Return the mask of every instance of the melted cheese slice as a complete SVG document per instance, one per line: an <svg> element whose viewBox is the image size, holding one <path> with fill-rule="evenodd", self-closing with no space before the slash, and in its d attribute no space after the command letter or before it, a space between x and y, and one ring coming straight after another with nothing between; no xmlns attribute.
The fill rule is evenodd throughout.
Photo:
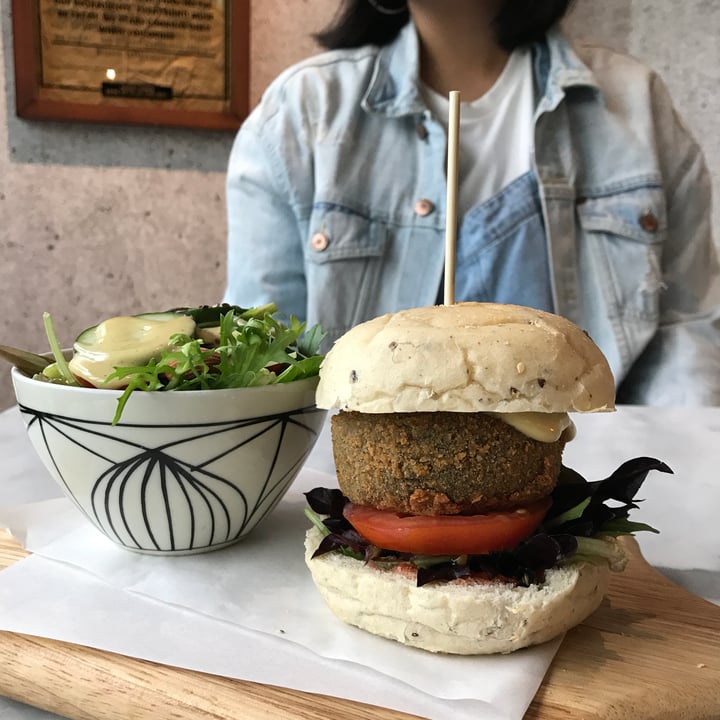
<svg viewBox="0 0 720 720"><path fill-rule="evenodd" d="M520 413L488 413L501 420L525 435L537 441L550 443L558 441L565 431L567 442L575 437L575 425L567 413L518 412Z"/></svg>
<svg viewBox="0 0 720 720"><path fill-rule="evenodd" d="M114 379L105 384L105 379L117 367L144 365L169 345L169 340L172 335L180 333L192 336L195 329L195 322L191 317L183 315L166 319L153 319L146 317L115 317L104 321L91 330L83 334L83 340L74 344L74 355L69 364L72 373L97 387L112 388L124 387L128 382L123 379Z"/></svg>

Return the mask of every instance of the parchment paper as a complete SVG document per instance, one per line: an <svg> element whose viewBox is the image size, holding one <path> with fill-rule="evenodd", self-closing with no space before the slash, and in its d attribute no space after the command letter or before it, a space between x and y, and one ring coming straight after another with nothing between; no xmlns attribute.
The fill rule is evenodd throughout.
<svg viewBox="0 0 720 720"><path fill-rule="evenodd" d="M560 641L501 657L455 657L434 655L378 638L343 624L330 613L315 588L303 560L303 537L307 526L302 492L316 485L335 485L335 478L306 467L268 521L241 543L213 553L175 558L148 556L130 552L106 540L64 497L40 501L33 490L34 502L10 507L3 504L0 488L0 526L8 527L34 555L0 572L0 629L58 639L180 667L372 703L429 718L520 720L532 699L558 647ZM46 483L31 459L19 459L28 474L27 483ZM17 466L8 471L17 480Z"/></svg>

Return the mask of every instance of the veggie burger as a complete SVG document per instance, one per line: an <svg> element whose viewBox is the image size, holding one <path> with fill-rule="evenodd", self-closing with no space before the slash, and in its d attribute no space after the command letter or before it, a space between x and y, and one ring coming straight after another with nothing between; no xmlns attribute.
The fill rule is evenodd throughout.
<svg viewBox="0 0 720 720"><path fill-rule="evenodd" d="M339 409L330 422L339 489L316 488L307 495L312 526L306 537L306 561L316 584L331 610L345 622L394 640L431 651L466 654L507 652L551 639L582 621L598 607L607 589L609 569L623 569L624 555L614 536L650 528L627 520L634 495L650 469L671 472L662 462L644 457L627 462L608 479L591 483L562 465L563 448L576 431L568 413L613 411L615 387L608 361L586 333L563 317L525 307L484 303L464 303L400 311L360 324L339 339L323 361L316 400L320 408Z"/></svg>

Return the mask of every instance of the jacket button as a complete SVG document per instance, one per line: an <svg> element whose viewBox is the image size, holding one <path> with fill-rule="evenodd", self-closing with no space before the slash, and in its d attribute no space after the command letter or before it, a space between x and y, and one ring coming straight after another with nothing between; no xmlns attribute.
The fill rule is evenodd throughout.
<svg viewBox="0 0 720 720"><path fill-rule="evenodd" d="M658 230L659 224L658 220L655 214L654 215L650 210L646 211L640 216L639 221L640 226L646 231L650 233L654 233Z"/></svg>
<svg viewBox="0 0 720 720"><path fill-rule="evenodd" d="M416 123L416 133L420 140L425 140L428 136L428 132L426 126L421 122Z"/></svg>
<svg viewBox="0 0 720 720"><path fill-rule="evenodd" d="M433 212L434 208L434 204L430 200L426 199L421 199L416 202L415 207L415 213L420 216L426 216Z"/></svg>
<svg viewBox="0 0 720 720"><path fill-rule="evenodd" d="M322 233L315 233L311 238L310 242L311 246L315 251L320 252L324 251L327 247L329 242L327 236Z"/></svg>

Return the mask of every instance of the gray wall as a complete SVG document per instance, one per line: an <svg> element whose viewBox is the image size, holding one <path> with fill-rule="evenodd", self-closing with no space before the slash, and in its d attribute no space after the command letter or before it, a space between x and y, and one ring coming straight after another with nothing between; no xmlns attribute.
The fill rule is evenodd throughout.
<svg viewBox="0 0 720 720"><path fill-rule="evenodd" d="M3 311L0 321L0 342L36 350L46 350L41 319L44 310L52 312L63 343L68 343L82 329L107 316L218 300L223 290L225 245L224 170L233 134L181 130L24 121L15 116L9 0L0 0L0 237L0 287ZM657 68L666 79L680 109L704 147L718 187L720 183L720 139L715 120L720 112L720 0L633 0L580 1L568 24L572 31L633 54ZM254 103L270 79L286 65L314 51L308 34L324 24L338 4L333 0L255 0L252 5L251 94ZM13 401L6 364L0 365L0 409Z"/></svg>

